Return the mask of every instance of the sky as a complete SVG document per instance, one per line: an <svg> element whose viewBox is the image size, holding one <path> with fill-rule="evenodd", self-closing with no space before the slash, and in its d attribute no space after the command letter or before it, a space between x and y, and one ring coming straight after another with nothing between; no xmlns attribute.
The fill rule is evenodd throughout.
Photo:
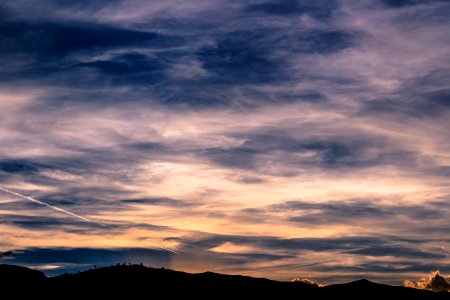
<svg viewBox="0 0 450 300"><path fill-rule="evenodd" d="M39 269L51 275L126 262L193 272L211 271L288 280L294 277L311 279L326 284L365 278L384 283L401 284L406 279L416 280L435 270L450 272L450 84L450 1L440 0L246 0L146 0L5 0L0 2L0 248L0 263L18 264Z"/></svg>

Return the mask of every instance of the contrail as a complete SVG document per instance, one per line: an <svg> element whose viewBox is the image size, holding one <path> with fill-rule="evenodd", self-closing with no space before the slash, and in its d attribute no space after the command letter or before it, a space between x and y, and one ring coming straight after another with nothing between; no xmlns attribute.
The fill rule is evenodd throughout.
<svg viewBox="0 0 450 300"><path fill-rule="evenodd" d="M45 206L54 210L65 214L82 220L86 222L94 223L103 227L107 226L103 224L82 216L66 210L46 203L28 196L23 195L5 188L0 186L0 190L15 196L17 196L21 198L29 201L35 203ZM175 251L168 248L167 248L153 244L156 247L166 251L171 252L175 254L179 254L179 253Z"/></svg>
<svg viewBox="0 0 450 300"><path fill-rule="evenodd" d="M28 196L23 195L5 188L0 186L0 190L1 190L12 195L14 195L26 200L45 206L54 210L65 214L82 220L86 222L88 222L96 224L101 226L105 226L105 225L94 221L90 219L74 213L58 207L46 203L33 198Z"/></svg>

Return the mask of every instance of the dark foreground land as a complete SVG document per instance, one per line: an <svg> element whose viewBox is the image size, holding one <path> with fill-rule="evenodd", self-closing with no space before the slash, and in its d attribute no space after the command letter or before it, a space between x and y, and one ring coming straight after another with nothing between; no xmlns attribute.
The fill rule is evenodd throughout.
<svg viewBox="0 0 450 300"><path fill-rule="evenodd" d="M67 274L55 277L47 277L41 272L22 267L7 265L0 265L0 299L18 299L24 296L30 296L34 299L105 299L109 298L138 299L171 299L176 296L185 299L221 299L225 297L232 299L336 299L386 299L424 299L428 300L439 299L450 299L450 292L434 292L401 287L378 284L365 280L361 280L349 283L319 287L300 282L282 282L242 276L223 275L209 272L198 274L192 274L165 269L157 269L136 265L122 265L89 270L75 274Z"/></svg>

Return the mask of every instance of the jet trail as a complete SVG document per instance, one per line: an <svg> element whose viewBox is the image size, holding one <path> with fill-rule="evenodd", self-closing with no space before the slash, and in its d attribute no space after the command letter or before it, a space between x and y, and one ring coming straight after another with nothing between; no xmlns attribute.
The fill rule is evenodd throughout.
<svg viewBox="0 0 450 300"><path fill-rule="evenodd" d="M1 190L12 195L14 195L26 200L45 206L54 210L65 214L82 220L86 222L88 222L96 224L101 226L105 226L105 225L94 221L88 218L79 215L61 208L46 203L33 198L28 196L23 195L5 188L0 186L0 190Z"/></svg>
<svg viewBox="0 0 450 300"><path fill-rule="evenodd" d="M46 203L28 196L23 195L5 188L0 186L0 190L12 195L17 196L21 198L29 201L35 203L45 206L54 210L65 214L82 220L86 222L94 223L103 227L107 226L103 224L82 216L66 210ZM179 254L179 253L175 251L168 248L167 248L153 244L153 246L154 246L163 250L171 252L175 254Z"/></svg>

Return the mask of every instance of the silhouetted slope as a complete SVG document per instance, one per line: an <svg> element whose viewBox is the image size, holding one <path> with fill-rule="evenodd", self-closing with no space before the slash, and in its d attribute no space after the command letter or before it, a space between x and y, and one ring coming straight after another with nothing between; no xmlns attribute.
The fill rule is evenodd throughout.
<svg viewBox="0 0 450 300"><path fill-rule="evenodd" d="M263 292L267 294L276 294L284 292L295 293L300 293L304 290L316 288L307 284L301 283L279 282L266 279L254 278L236 275L223 275L209 272L198 274L192 274L165 269L156 269L139 266L127 266L123 265L92 270L71 275L66 275L50 278L51 286L55 287L61 292L80 293L96 291L100 294L108 293L113 289L116 291L112 293L127 293L138 294L150 292L169 296L193 294L199 295L199 293L208 294L212 292L230 295L237 295L245 291L253 293L258 293Z"/></svg>
<svg viewBox="0 0 450 300"><path fill-rule="evenodd" d="M40 292L45 289L45 285L48 279L46 277L42 272L36 270L32 270L27 268L18 266L1 264L0 267L0 289L3 293L8 292L12 292L18 294L25 293L31 293ZM0 294L0 300L2 297Z"/></svg>
<svg viewBox="0 0 450 300"><path fill-rule="evenodd" d="M375 283L365 280L361 280L345 284L338 284L320 288L301 282L282 282L265 279L234 275L224 275L210 272L198 274L192 274L165 269L156 269L135 265L121 265L110 267L89 270L75 274L67 274L55 277L47 278L40 272L19 267L7 266L0 266L1 287L4 294L14 293L18 295L27 292L35 297L45 297L45 299L59 299L70 298L87 299L111 297L115 298L122 297L129 299L151 299L162 296L168 297L179 296L191 299L211 299L225 297L241 298L245 297L268 299L345 299L380 298L385 297L399 299L450 299L450 293L445 292L437 293L401 287L394 287Z"/></svg>
<svg viewBox="0 0 450 300"><path fill-rule="evenodd" d="M441 293L437 293L430 291L408 288L400 286L392 286L375 283L365 279L361 279L356 281L344 284L335 284L324 287L323 289L327 295L331 295L336 294L353 299L353 298L358 299L369 296L378 299L385 297L395 297L395 299L450 299L450 293L446 292Z"/></svg>
<svg viewBox="0 0 450 300"><path fill-rule="evenodd" d="M22 282L26 283L30 283L37 282L38 283L46 280L46 276L42 272L23 267L12 265L0 264L0 280L2 284L10 284L20 280Z"/></svg>

